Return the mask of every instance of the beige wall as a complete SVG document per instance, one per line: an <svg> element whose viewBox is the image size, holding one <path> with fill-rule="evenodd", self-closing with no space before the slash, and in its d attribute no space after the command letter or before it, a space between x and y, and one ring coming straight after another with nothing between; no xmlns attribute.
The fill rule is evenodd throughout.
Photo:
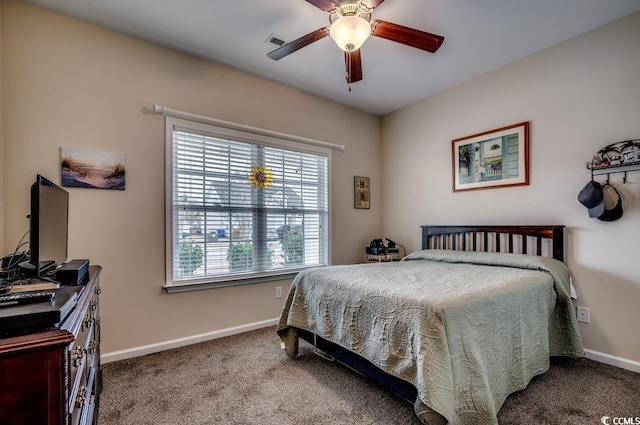
<svg viewBox="0 0 640 425"><path fill-rule="evenodd" d="M622 184L622 175L610 176L625 198L625 214L619 221L608 223L588 218L586 209L577 201L577 194L591 176L585 165L595 152L609 143L640 137L640 14L635 14L465 83L385 117L382 122L383 228L385 234L394 236L412 250L420 247L419 225L426 224L563 224L568 227L568 262L579 297L578 304L591 309L591 324L580 324L586 348L640 362L640 345L636 336L640 325L640 273L638 255L640 251L640 172L629 173L627 184ZM530 121L530 186L453 193L451 179L451 140L522 121Z"/></svg>
<svg viewBox="0 0 640 425"><path fill-rule="evenodd" d="M14 0L2 2L2 32L4 147L4 251L11 250L28 227L29 187L38 172L60 183L60 146L73 147L126 154L126 191L116 191L70 188L70 258L87 258L103 267L101 309L103 336L103 354L277 318L284 300L275 300L274 286L288 286L290 280L168 295L162 288L164 277L164 118L147 112L155 103L211 117L345 145L345 152L333 151L331 169L332 259L335 264L361 261L363 249L380 228L380 181L369 171L379 168L379 119L264 80ZM372 208L366 211L353 209L353 178L356 174L372 177Z"/></svg>

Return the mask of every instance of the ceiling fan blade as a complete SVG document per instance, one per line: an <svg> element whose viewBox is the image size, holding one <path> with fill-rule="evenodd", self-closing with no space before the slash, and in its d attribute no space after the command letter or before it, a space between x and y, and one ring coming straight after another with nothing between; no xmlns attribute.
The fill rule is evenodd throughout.
<svg viewBox="0 0 640 425"><path fill-rule="evenodd" d="M346 79L349 84L362 80L362 70L361 53L361 49L357 49L357 50L349 52L344 52L345 58Z"/></svg>
<svg viewBox="0 0 640 425"><path fill-rule="evenodd" d="M328 13L337 8L337 4L330 0L306 0L307 2L324 11Z"/></svg>
<svg viewBox="0 0 640 425"><path fill-rule="evenodd" d="M278 60L304 47L325 37L329 34L329 28L321 28L310 33L284 45L272 51L267 54L268 57L274 60Z"/></svg>
<svg viewBox="0 0 640 425"><path fill-rule="evenodd" d="M380 20L373 20L371 24L373 35L393 41L413 47L433 53L437 51L444 40L444 37L396 24Z"/></svg>
<svg viewBox="0 0 640 425"><path fill-rule="evenodd" d="M363 3L365 3L368 8L374 9L380 5L384 0L364 0Z"/></svg>

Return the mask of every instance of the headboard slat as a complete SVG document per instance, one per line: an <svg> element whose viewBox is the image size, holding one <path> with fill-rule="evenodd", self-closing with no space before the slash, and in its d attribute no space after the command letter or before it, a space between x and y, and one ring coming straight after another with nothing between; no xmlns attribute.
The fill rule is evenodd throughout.
<svg viewBox="0 0 640 425"><path fill-rule="evenodd" d="M542 255L542 241L540 237L537 237L536 240L537 251L537 255L540 256Z"/></svg>

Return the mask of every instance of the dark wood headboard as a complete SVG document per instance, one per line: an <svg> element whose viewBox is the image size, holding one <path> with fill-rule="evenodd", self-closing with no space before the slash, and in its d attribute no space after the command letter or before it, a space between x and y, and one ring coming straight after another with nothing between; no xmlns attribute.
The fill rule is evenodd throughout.
<svg viewBox="0 0 640 425"><path fill-rule="evenodd" d="M473 251L513 252L536 255L542 255L543 240L550 240L551 257L564 262L564 225L492 226L450 225L440 226L426 226L422 226L422 249L447 249ZM520 240L520 244L514 244L514 236ZM533 250L529 248L533 242Z"/></svg>

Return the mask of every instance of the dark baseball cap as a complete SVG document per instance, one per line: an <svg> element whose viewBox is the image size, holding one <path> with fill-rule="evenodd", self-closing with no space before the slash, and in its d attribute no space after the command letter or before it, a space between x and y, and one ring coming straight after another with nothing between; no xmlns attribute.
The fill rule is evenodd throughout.
<svg viewBox="0 0 640 425"><path fill-rule="evenodd" d="M583 187L578 196L578 200L588 209L589 217L593 218L601 216L603 213L605 208L604 203L604 196L602 186L598 182L591 180Z"/></svg>
<svg viewBox="0 0 640 425"><path fill-rule="evenodd" d="M605 208L602 214L596 218L602 221L613 221L617 220L622 217L623 213L622 198L616 188L612 185L608 183L602 186L605 201ZM617 201L614 207L608 208L606 206L608 200L614 199L617 195Z"/></svg>

